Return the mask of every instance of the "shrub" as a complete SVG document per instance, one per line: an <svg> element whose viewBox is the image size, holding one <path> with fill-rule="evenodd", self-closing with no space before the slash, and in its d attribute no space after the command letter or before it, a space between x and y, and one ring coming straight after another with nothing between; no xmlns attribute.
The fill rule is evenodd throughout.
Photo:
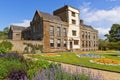
<svg viewBox="0 0 120 80"><path fill-rule="evenodd" d="M30 43L25 43L23 44L27 46L24 48L24 53L36 53L36 50L40 50L42 53L42 50L43 46L38 44L39 45L35 44L37 45L34 45Z"/></svg>
<svg viewBox="0 0 120 80"><path fill-rule="evenodd" d="M0 55L0 80L7 77L8 73L11 72L11 74L13 70L14 71L24 70L22 69L27 70L26 62L22 56L16 53L12 52L11 53L7 53L3 54Z"/></svg>
<svg viewBox="0 0 120 80"><path fill-rule="evenodd" d="M22 62L25 61L24 57L23 56L19 54L14 52L9 52L11 53L5 53L0 55L0 58L4 58L8 60L14 60L12 59L18 60Z"/></svg>
<svg viewBox="0 0 120 80"><path fill-rule="evenodd" d="M24 68L26 68L25 64L21 62L18 60L10 60L4 59L0 59L0 80L3 80L3 78L6 78L9 72L16 70L26 69Z"/></svg>
<svg viewBox="0 0 120 80"><path fill-rule="evenodd" d="M11 80L27 80L27 74L25 70L20 70L16 71L12 71L8 74L8 78Z"/></svg>
<svg viewBox="0 0 120 80"><path fill-rule="evenodd" d="M54 66L54 64L51 68L43 69L36 72L36 73L32 78L32 80L104 80L102 76L99 74L97 74L95 75L90 72L89 72L87 76L84 72L79 74L79 73L74 74L65 72L66 71L59 66ZM78 72L77 69L76 72Z"/></svg>
<svg viewBox="0 0 120 80"><path fill-rule="evenodd" d="M27 65L28 69L27 74L28 72L27 76L28 74L28 78L32 79L32 76L35 75L36 71L40 70L41 69L45 69L50 67L51 63L48 62L43 60L40 60L36 61L27 61L28 67Z"/></svg>
<svg viewBox="0 0 120 80"><path fill-rule="evenodd" d="M12 49L13 45L12 43L6 40L7 41L2 41L0 44L0 54L2 54L8 52Z"/></svg>

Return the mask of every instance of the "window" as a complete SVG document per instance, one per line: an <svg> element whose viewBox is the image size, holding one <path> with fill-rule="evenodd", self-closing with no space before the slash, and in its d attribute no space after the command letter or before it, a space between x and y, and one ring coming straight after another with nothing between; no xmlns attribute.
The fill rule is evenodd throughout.
<svg viewBox="0 0 120 80"><path fill-rule="evenodd" d="M61 40L59 38L57 41L57 47L61 47Z"/></svg>
<svg viewBox="0 0 120 80"><path fill-rule="evenodd" d="M53 36L54 34L54 27L52 26L50 26L50 35Z"/></svg>
<svg viewBox="0 0 120 80"><path fill-rule="evenodd" d="M82 41L82 47L84 47L84 41Z"/></svg>
<svg viewBox="0 0 120 80"><path fill-rule="evenodd" d="M88 36L89 38L90 40L90 35Z"/></svg>
<svg viewBox="0 0 120 80"><path fill-rule="evenodd" d="M86 47L88 47L88 44L86 40Z"/></svg>
<svg viewBox="0 0 120 80"><path fill-rule="evenodd" d="M94 42L94 48L96 45L95 40Z"/></svg>
<svg viewBox="0 0 120 80"><path fill-rule="evenodd" d="M16 37L20 37L20 34L16 34Z"/></svg>
<svg viewBox="0 0 120 80"><path fill-rule="evenodd" d="M71 12L72 16L75 17L75 12Z"/></svg>
<svg viewBox="0 0 120 80"><path fill-rule="evenodd" d="M61 32L60 31L60 27L57 27L57 36L58 36L62 35L60 34Z"/></svg>
<svg viewBox="0 0 120 80"><path fill-rule="evenodd" d="M72 18L72 24L76 24L76 20L73 20Z"/></svg>
<svg viewBox="0 0 120 80"><path fill-rule="evenodd" d="M84 32L82 30L82 38L84 38Z"/></svg>
<svg viewBox="0 0 120 80"><path fill-rule="evenodd" d="M54 47L54 39L50 39L50 47Z"/></svg>
<svg viewBox="0 0 120 80"><path fill-rule="evenodd" d="M66 28L64 28L63 31L63 36L66 36L67 34Z"/></svg>
<svg viewBox="0 0 120 80"><path fill-rule="evenodd" d="M64 40L64 47L67 47L67 42L68 41Z"/></svg>
<svg viewBox="0 0 120 80"><path fill-rule="evenodd" d="M75 36L76 36L76 31L74 30L72 30L72 35Z"/></svg>
<svg viewBox="0 0 120 80"><path fill-rule="evenodd" d="M88 32L88 37L90 40L90 32Z"/></svg>
<svg viewBox="0 0 120 80"><path fill-rule="evenodd" d="M87 31L86 33L86 40L87 38Z"/></svg>
<svg viewBox="0 0 120 80"><path fill-rule="evenodd" d="M79 44L79 40L74 40L74 45L78 45Z"/></svg>
<svg viewBox="0 0 120 80"><path fill-rule="evenodd" d="M89 40L89 47L91 47L91 42Z"/></svg>
<svg viewBox="0 0 120 80"><path fill-rule="evenodd" d="M95 34L93 32L93 39L95 39Z"/></svg>

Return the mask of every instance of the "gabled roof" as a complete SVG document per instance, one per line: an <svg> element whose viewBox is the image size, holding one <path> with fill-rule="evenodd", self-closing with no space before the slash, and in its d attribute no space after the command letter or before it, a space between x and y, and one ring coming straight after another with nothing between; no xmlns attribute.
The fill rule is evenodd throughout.
<svg viewBox="0 0 120 80"><path fill-rule="evenodd" d="M54 20L61 21L60 17L52 15L48 13L42 12L38 10L37 11L40 17L43 17L43 19L50 20Z"/></svg>
<svg viewBox="0 0 120 80"><path fill-rule="evenodd" d="M26 27L14 25L10 25L10 28L15 31L22 31L26 29Z"/></svg>

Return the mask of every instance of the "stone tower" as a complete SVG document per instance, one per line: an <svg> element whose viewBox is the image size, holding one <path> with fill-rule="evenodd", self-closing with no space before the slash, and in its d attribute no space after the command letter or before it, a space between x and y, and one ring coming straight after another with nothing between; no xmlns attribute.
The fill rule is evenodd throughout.
<svg viewBox="0 0 120 80"><path fill-rule="evenodd" d="M62 21L69 23L68 24L68 36L67 34L68 39L67 46L68 50L79 50L80 48L80 15L79 17L80 13L79 10L70 6L66 5L65 6L54 11L53 14L60 17Z"/></svg>

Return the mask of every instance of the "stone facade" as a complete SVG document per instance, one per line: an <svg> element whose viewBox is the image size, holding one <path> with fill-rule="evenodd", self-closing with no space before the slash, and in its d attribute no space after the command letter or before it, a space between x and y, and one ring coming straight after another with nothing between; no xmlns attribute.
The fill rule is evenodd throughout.
<svg viewBox="0 0 120 80"><path fill-rule="evenodd" d="M50 14L39 11L36 11L36 12L32 21L31 22L31 32L32 36L31 34L33 40L39 40L43 41L43 51L46 52L53 52L62 51L66 51L67 47L68 46L64 47L63 44L64 40L67 41L67 28L68 28L67 23L62 21L59 17L51 15ZM63 35L63 29L65 29L66 31L66 36ZM60 40L60 45L58 48L57 45L58 44L57 40ZM57 35L58 31L57 33L57 29L59 28L59 31L60 35ZM51 46L52 42L49 41L53 40L53 46ZM52 29L54 30L51 30Z"/></svg>
<svg viewBox="0 0 120 80"><path fill-rule="evenodd" d="M26 29L27 28L20 26L12 25L11 24L10 29L8 33L8 38L14 40L22 40L23 37L22 32L22 31Z"/></svg>
<svg viewBox="0 0 120 80"><path fill-rule="evenodd" d="M64 21L68 23L68 32L67 36L68 40L67 45L68 43L67 48L69 50L80 50L80 28L79 24L81 24L79 22L80 18L79 20L80 15L79 17L80 13L79 10L70 6L67 6L67 5L63 7L54 11L54 15L58 16L59 17Z"/></svg>
<svg viewBox="0 0 120 80"><path fill-rule="evenodd" d="M91 51L98 50L98 30L93 29L91 26L87 25L84 24L83 20L80 20L81 26L80 24L80 29L81 31L80 32L81 36L80 34L81 40L81 51Z"/></svg>
<svg viewBox="0 0 120 80"><path fill-rule="evenodd" d="M98 31L94 29L90 26L83 24L80 20L80 11L77 9L67 5L66 5L63 7L58 9L53 12L53 15L36 10L38 11L36 11L34 16L31 22L30 23L30 27L27 28L22 30L18 31L17 32L21 34L21 37L19 37L19 40L23 40L21 39L28 40L37 40L42 41L43 45L43 52L54 52L69 51L67 50L71 51L82 50L82 51L97 50L98 48L98 44L97 46L98 40ZM14 30L11 29L10 31L11 33L10 38L10 39L17 40L16 37L12 37L11 36L15 36L14 35L16 31ZM84 37L83 39L83 35L84 33Z"/></svg>

